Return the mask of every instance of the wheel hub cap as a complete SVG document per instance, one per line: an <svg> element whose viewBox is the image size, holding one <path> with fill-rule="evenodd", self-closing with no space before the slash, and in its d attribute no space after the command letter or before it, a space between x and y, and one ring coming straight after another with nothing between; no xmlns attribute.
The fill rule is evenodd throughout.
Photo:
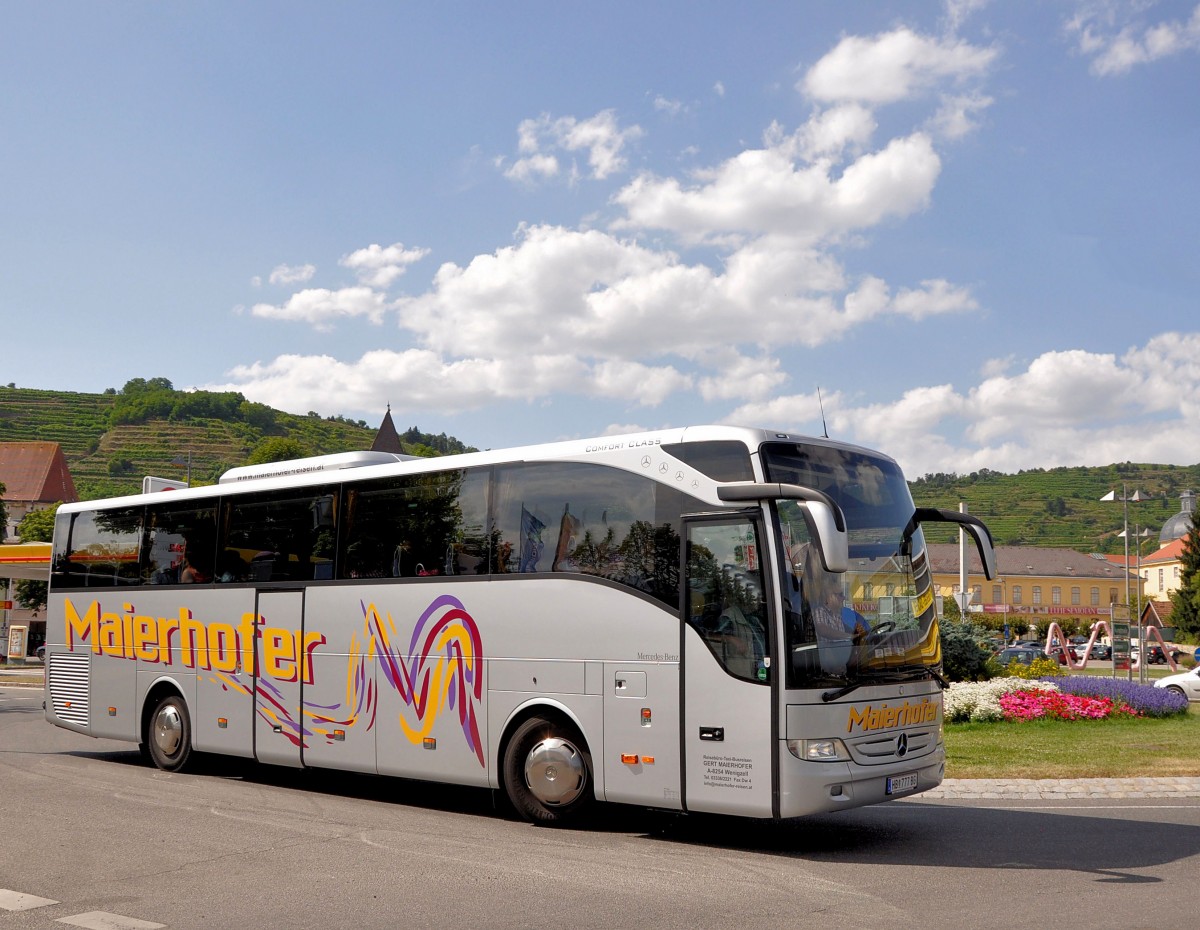
<svg viewBox="0 0 1200 930"><path fill-rule="evenodd" d="M541 741L531 749L525 764L525 778L530 790L539 801L547 806L566 805L577 799L584 789L586 780L586 768L581 754L575 746L567 740L555 736Z"/></svg>

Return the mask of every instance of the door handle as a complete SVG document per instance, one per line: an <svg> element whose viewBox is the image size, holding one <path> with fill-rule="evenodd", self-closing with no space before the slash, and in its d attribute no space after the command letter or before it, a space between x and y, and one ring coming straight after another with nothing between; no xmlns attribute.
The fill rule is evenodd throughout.
<svg viewBox="0 0 1200 930"><path fill-rule="evenodd" d="M724 727L707 727L701 726L699 729L699 739L706 741L723 741L724 737Z"/></svg>

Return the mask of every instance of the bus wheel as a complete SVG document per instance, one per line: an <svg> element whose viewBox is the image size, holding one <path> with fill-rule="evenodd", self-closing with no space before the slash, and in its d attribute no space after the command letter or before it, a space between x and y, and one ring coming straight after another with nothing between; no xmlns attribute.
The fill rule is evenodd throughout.
<svg viewBox="0 0 1200 930"><path fill-rule="evenodd" d="M590 760L581 740L572 730L544 717L532 717L519 726L508 744L504 760L504 781L507 794L518 813L531 822L549 825L563 823L577 816L592 800L590 780Z"/></svg>
<svg viewBox="0 0 1200 930"><path fill-rule="evenodd" d="M167 695L158 702L151 716L147 736L147 742L151 758L155 765L165 771L180 771L186 764L191 753L190 721L185 702L177 695Z"/></svg>

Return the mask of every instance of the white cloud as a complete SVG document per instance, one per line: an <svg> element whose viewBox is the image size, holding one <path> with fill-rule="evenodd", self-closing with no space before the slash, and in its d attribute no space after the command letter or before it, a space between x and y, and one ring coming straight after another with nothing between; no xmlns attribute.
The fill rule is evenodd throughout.
<svg viewBox="0 0 1200 930"><path fill-rule="evenodd" d="M808 71L796 88L814 100L826 102L857 101L876 105L891 103L919 95L945 81L960 83L985 75L998 55L997 49L975 46L952 36L941 38L920 35L907 28L899 29L873 37L847 36Z"/></svg>
<svg viewBox="0 0 1200 930"><path fill-rule="evenodd" d="M561 170L553 150L585 153L590 178L602 180L625 168L627 163L623 150L627 144L642 136L643 130L637 126L620 128L613 110L605 110L585 120L568 117L552 118L546 113L535 119L524 119L518 127L518 150L522 155L505 172L505 177L528 183L553 177ZM579 173L573 170L572 178Z"/></svg>
<svg viewBox="0 0 1200 930"><path fill-rule="evenodd" d="M376 324L381 323L387 304L385 296L367 287L357 286L334 291L326 289L306 289L295 294L281 305L262 303L253 305L250 313L259 318L295 322L306 322L321 330L329 330L338 319L363 317Z"/></svg>
<svg viewBox="0 0 1200 930"><path fill-rule="evenodd" d="M1139 21L1128 22L1142 12L1144 5L1136 4L1131 7L1082 8L1066 25L1067 33L1075 37L1080 53L1092 59L1090 71L1097 76L1123 75L1136 67L1181 54L1200 50L1200 5L1194 7L1189 18L1149 24Z"/></svg>
<svg viewBox="0 0 1200 930"><path fill-rule="evenodd" d="M944 96L941 105L929 122L930 131L940 138L952 140L962 138L977 128L979 113L991 106L994 101L991 97L978 94Z"/></svg>
<svg viewBox="0 0 1200 930"><path fill-rule="evenodd" d="M420 260L429 254L429 250L420 248L406 249L401 242L385 247L375 244L355 251L340 260L340 264L355 271L361 283L374 288L386 289L407 271L408 266Z"/></svg>
<svg viewBox="0 0 1200 930"><path fill-rule="evenodd" d="M270 284L285 286L308 282L314 276L316 269L314 265L308 264L297 266L290 266L282 263L272 270L268 279Z"/></svg>
<svg viewBox="0 0 1200 930"><path fill-rule="evenodd" d="M765 148L745 151L697 177L700 183L687 188L674 178L658 178L643 173L613 198L627 212L616 228L664 229L695 243L716 237L781 233L818 241L878 224L886 218L906 216L926 205L940 170L940 160L928 135L919 133L891 140L883 149L862 155L836 175L832 163L799 164L793 157L794 140L771 138Z"/></svg>

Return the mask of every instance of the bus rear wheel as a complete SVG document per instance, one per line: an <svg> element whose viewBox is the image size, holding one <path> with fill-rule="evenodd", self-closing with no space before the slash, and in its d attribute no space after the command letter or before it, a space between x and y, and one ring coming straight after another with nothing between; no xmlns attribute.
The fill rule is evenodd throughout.
<svg viewBox="0 0 1200 930"><path fill-rule="evenodd" d="M590 759L582 740L572 728L545 717L535 716L520 725L509 742L504 756L504 780L506 792L516 811L525 819L537 824L558 825L577 818L593 799L591 784Z"/></svg>
<svg viewBox="0 0 1200 930"><path fill-rule="evenodd" d="M151 759L158 768L172 773L184 768L191 754L191 732L190 720L185 702L177 695L165 695L155 706L150 718L146 741Z"/></svg>

